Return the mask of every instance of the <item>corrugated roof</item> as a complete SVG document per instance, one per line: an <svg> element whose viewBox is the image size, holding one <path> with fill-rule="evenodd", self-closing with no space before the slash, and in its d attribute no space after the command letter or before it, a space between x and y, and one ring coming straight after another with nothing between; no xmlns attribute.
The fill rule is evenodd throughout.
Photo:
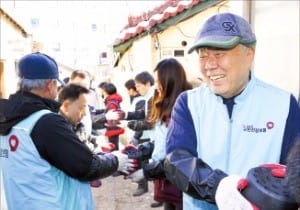
<svg viewBox="0 0 300 210"><path fill-rule="evenodd" d="M29 35L27 31L11 16L6 12L5 12L3 8L0 7L0 14L9 21L21 32L24 37L28 37Z"/></svg>
<svg viewBox="0 0 300 210"><path fill-rule="evenodd" d="M179 14L185 10L193 7L198 4L205 0L186 0L182 1L176 0L167 0L163 4L153 9L138 16L128 16L128 24L120 33L116 39L114 45L118 45L123 43L130 39L135 37L145 31L149 31L152 27L165 21Z"/></svg>

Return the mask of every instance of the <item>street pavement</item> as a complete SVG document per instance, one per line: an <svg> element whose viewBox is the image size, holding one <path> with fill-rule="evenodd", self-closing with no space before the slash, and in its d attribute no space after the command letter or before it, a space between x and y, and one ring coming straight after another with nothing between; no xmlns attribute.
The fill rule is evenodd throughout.
<svg viewBox="0 0 300 210"><path fill-rule="evenodd" d="M132 196L132 193L137 189L137 184L130 181L132 180L126 180L121 176L114 177L110 176L102 180L102 186L98 188L92 188L93 195L95 207L95 210L162 210L164 207L152 208L151 209L150 205L153 201L153 182L149 182L149 192L137 197Z"/></svg>

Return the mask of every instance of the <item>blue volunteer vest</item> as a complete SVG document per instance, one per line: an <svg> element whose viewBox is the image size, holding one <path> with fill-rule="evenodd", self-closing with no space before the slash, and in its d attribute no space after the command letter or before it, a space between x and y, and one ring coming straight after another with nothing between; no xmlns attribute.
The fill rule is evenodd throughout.
<svg viewBox="0 0 300 210"><path fill-rule="evenodd" d="M236 97L231 119L229 119L227 108L223 103L222 98L216 95L205 85L195 89L188 91L188 106L190 110L195 128L197 139L197 147L198 157L202 159L214 169L220 169L229 174L237 174L245 178L249 169L264 163L277 163L279 162L286 120L289 112L290 97L290 93L265 83L257 79L252 74L252 78L245 89L240 95ZM199 209L212 210L217 210L216 206L200 200L194 199L186 194L184 194L183 202L185 210Z"/></svg>
<svg viewBox="0 0 300 210"><path fill-rule="evenodd" d="M165 122L161 124L161 121L158 121L155 126L152 130L152 134L151 139L155 140L154 141L154 149L151 158L152 160L159 161L164 159L166 155L166 137L168 129Z"/></svg>
<svg viewBox="0 0 300 210"><path fill-rule="evenodd" d="M11 131L7 136L1 136L1 164L5 191L8 209L13 210L27 209L30 210L90 210L94 209L92 196L90 186L88 182L81 182L68 176L63 172L50 164L40 156L30 136L31 131L34 126L41 116L50 112L47 110L42 110L34 113L14 126Z"/></svg>

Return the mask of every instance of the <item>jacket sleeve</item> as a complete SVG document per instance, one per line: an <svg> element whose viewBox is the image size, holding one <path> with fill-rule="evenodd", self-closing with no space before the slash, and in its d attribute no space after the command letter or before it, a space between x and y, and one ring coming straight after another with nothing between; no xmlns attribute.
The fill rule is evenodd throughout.
<svg viewBox="0 0 300 210"><path fill-rule="evenodd" d="M152 129L154 127L153 123L151 123L146 120L131 120L133 121L129 121L127 125L129 128L135 131L139 131L148 130Z"/></svg>
<svg viewBox="0 0 300 210"><path fill-rule="evenodd" d="M208 202L215 203L215 194L219 183L223 178L227 176L224 172L218 169L214 170L208 165L200 159L194 156L190 153L184 150L177 150L167 155L164 162L164 167L166 178L177 187L177 188L193 197L198 199L205 200Z"/></svg>
<svg viewBox="0 0 300 210"><path fill-rule="evenodd" d="M300 111L296 98L292 95L291 94L290 100L290 104L288 117L287 117L285 130L282 143L280 161L281 164L286 164L288 154L291 149L295 143L297 138L298 135L299 137L300 131Z"/></svg>
<svg viewBox="0 0 300 210"><path fill-rule="evenodd" d="M129 112L128 111L126 120L136 120L145 119L145 111L143 110L136 110L138 111Z"/></svg>
<svg viewBox="0 0 300 210"><path fill-rule="evenodd" d="M161 161L153 161L145 165L143 168L144 175L147 180L151 180L167 178L166 177L164 169L164 160L159 160Z"/></svg>
<svg viewBox="0 0 300 210"><path fill-rule="evenodd" d="M198 199L203 199L209 202L215 202L215 192L220 180L226 176L226 174L219 170L214 170L207 164L198 157L197 146L197 138L192 117L187 104L187 92L184 92L179 95L174 105L167 135L167 155L164 164L164 168L167 179L181 190L186 193Z"/></svg>
<svg viewBox="0 0 300 210"><path fill-rule="evenodd" d="M67 174L71 177L81 180L91 181L96 178L101 178L113 173L118 168L118 162L117 157L105 155L97 156L91 152L89 148L81 141L66 120L62 116L52 113L43 116L38 120L31 133L31 137L41 157L54 166Z"/></svg>
<svg viewBox="0 0 300 210"><path fill-rule="evenodd" d="M99 155L93 154L92 161L86 175L84 177L80 178L80 180L85 181L91 181L100 178L104 178L109 176L114 173L117 170L118 164L117 156L116 158L114 155L108 153L106 154L101 154Z"/></svg>
<svg viewBox="0 0 300 210"><path fill-rule="evenodd" d="M106 120L105 113L100 113L102 114L93 114L91 115L92 121L92 128L95 129L101 129L105 128L105 124Z"/></svg>
<svg viewBox="0 0 300 210"><path fill-rule="evenodd" d="M135 111L132 111L127 113L127 117L126 120L136 120L145 119L146 115L145 114L145 100L142 100L138 101L135 105Z"/></svg>

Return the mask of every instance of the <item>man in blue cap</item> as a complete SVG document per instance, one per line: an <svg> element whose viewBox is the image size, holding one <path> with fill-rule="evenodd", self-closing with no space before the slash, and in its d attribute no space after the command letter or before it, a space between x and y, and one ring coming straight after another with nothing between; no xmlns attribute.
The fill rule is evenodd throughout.
<svg viewBox="0 0 300 210"><path fill-rule="evenodd" d="M85 144L79 140L64 117L58 114L60 104L54 100L57 95L57 82L59 78L58 68L56 62L52 58L45 54L38 52L26 55L20 59L18 67L20 80L19 85L19 90L8 98L0 100L0 110L1 168L3 175L4 188L8 209L27 209L38 210L42 209L61 210L67 209L78 210L90 210L94 209L93 200L89 182L96 179L106 177L123 168L127 160L127 156L118 151L108 154L99 155L93 154Z"/></svg>
<svg viewBox="0 0 300 210"><path fill-rule="evenodd" d="M221 209L254 209L253 205L244 198L237 189L239 180L247 175L248 170L264 163L280 163L285 164L287 155L295 141L295 137L299 129L300 114L296 99L291 93L266 83L256 78L251 69L254 60L256 37L247 21L241 17L230 13L222 13L210 17L205 23L197 35L194 45L190 48L189 53L194 51L198 53L200 67L205 83L198 88L185 92L178 97L172 113L167 138L167 156L164 165L167 178L184 192L184 209L192 210L196 209L217 210L216 200Z"/></svg>

